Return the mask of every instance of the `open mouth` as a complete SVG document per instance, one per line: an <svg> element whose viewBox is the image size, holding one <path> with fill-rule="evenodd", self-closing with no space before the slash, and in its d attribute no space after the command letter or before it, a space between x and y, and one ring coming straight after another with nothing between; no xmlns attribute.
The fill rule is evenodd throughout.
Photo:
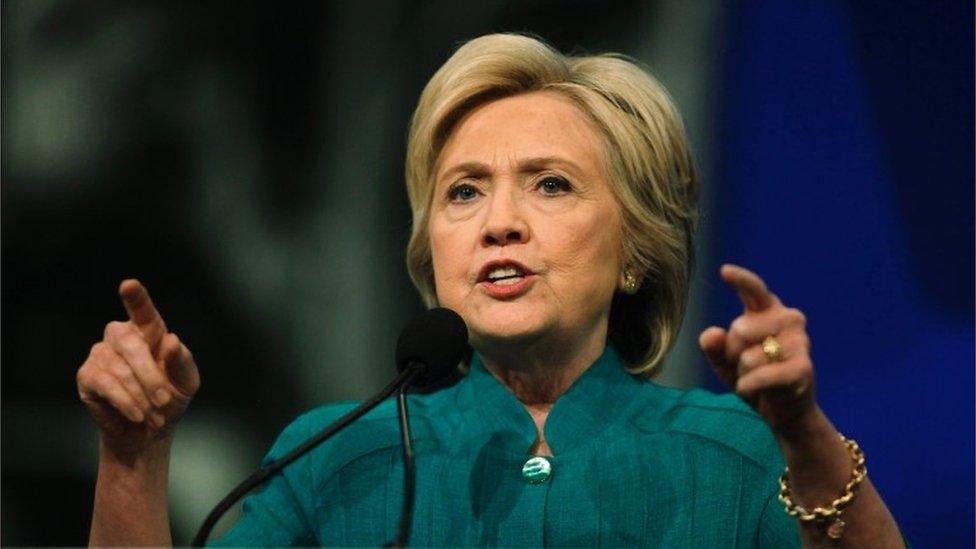
<svg viewBox="0 0 976 549"><path fill-rule="evenodd" d="M480 271L477 280L480 283L484 282L493 285L504 286L517 284L535 273L520 263L510 260L497 260L486 263Z"/></svg>
<svg viewBox="0 0 976 549"><path fill-rule="evenodd" d="M477 280L479 287L489 296L495 299L508 300L517 298L530 290L536 278L535 273L528 268L515 261L506 259L491 261L485 264L480 271Z"/></svg>
<svg viewBox="0 0 976 549"><path fill-rule="evenodd" d="M486 279L490 283L500 285L511 285L516 284L523 279L526 273L522 270L514 266L507 266L503 267L495 267L488 272Z"/></svg>

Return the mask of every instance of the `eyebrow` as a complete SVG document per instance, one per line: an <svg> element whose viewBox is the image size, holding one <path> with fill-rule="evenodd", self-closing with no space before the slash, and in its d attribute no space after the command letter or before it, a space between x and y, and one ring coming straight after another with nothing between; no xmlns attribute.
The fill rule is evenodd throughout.
<svg viewBox="0 0 976 549"><path fill-rule="evenodd" d="M570 160L565 158L554 156L548 156L546 157L533 157L520 160L518 167L518 173L532 173L556 165L565 166L576 175L580 175L583 171L579 166ZM475 161L471 161L461 163L451 167L438 178L438 181L442 181L463 173L476 177L483 177L491 174L491 169L487 164Z"/></svg>

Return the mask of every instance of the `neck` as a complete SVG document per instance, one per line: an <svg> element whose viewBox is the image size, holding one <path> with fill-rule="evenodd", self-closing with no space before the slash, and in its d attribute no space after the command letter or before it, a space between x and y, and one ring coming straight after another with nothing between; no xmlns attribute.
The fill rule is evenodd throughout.
<svg viewBox="0 0 976 549"><path fill-rule="evenodd" d="M606 323L601 330L595 330L588 338L576 338L569 342L537 341L528 345L489 347L481 351L485 367L522 402L536 426L537 437L528 452L534 455L554 455L545 438L544 426L554 403L601 355L606 344Z"/></svg>
<svg viewBox="0 0 976 549"><path fill-rule="evenodd" d="M515 346L492 346L481 351L485 367L531 411L548 411L556 401L601 355L606 344L606 327L601 330L595 330L586 338L577 338L573 341L537 341Z"/></svg>

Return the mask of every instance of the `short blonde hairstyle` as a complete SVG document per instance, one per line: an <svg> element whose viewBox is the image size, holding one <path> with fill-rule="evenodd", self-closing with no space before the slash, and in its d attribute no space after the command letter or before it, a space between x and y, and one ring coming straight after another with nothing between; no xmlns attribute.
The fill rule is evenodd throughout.
<svg viewBox="0 0 976 549"><path fill-rule="evenodd" d="M633 374L649 374L661 363L675 340L684 315L693 260L693 235L697 220L697 179L680 116L663 86L633 62L621 55L565 56L538 39L514 34L490 34L467 42L435 73L423 91L410 124L406 162L406 183L413 214L413 228L407 251L407 265L411 277L428 307L437 303L428 226L436 166L441 150L457 122L475 107L503 97L537 91L558 92L573 102L600 130L604 146L603 156L611 185L622 212L622 259L626 270L637 275L640 285L636 295L616 294L611 305L608 339L615 344Z"/></svg>

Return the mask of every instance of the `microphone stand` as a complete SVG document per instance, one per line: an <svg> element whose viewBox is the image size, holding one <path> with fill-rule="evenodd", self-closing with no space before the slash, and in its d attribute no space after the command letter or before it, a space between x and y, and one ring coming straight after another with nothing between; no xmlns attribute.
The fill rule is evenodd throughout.
<svg viewBox="0 0 976 549"><path fill-rule="evenodd" d="M406 403L404 396L403 387L411 382L425 367L422 363L410 362L394 379L390 384L383 388L380 392L328 426L319 433L300 445L278 460L258 470L232 490L209 514L192 542L192 547L203 547L210 533L221 516L238 500L267 479L347 426L374 408L400 388L399 396L401 428L405 425ZM412 448L409 460L410 482L409 488L411 499L413 492L413 463ZM404 530L404 525L401 517L400 531L397 538L398 543ZM409 428L408 424L403 438L409 443ZM402 540L409 534L409 524L407 524ZM405 465L408 457L405 452ZM407 509L406 499L403 507Z"/></svg>
<svg viewBox="0 0 976 549"><path fill-rule="evenodd" d="M412 379L404 383L400 388L397 395L398 415L403 451L404 473L404 487L401 514L397 535L394 541L385 545L395 547L405 547L411 531L415 489L415 479L416 475L410 428L406 395L406 391Z"/></svg>

